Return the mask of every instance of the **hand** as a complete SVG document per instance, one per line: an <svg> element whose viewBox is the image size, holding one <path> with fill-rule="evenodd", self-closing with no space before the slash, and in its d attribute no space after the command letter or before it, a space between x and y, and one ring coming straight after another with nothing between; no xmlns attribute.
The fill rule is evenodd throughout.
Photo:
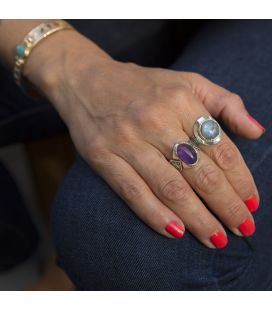
<svg viewBox="0 0 272 310"><path fill-rule="evenodd" d="M172 146L178 140L187 140L192 136L193 124L200 115L209 115L222 118L230 129L247 138L257 138L264 132L260 126L250 120L241 99L236 95L214 84L198 74L159 69L145 68L130 63L126 64L115 61L103 53L94 56L93 50L97 49L88 40L77 34L62 34L70 44L63 57L64 47L55 48L54 53L42 74L31 70L35 61L40 61L43 54L41 47L29 64L29 77L38 84L41 76L48 76L47 83L38 85L53 103L67 125L76 148L83 157L98 174L102 176L113 189L144 222L160 234L169 237L182 237L185 227L208 248L225 247L227 242L226 233L222 224L239 236L248 236L254 232L254 220L245 203L251 196L250 203L257 207L259 196L252 176L239 151L230 139L223 133L222 141L217 145L201 147L199 163L196 167L179 172L167 162L172 156Z"/></svg>

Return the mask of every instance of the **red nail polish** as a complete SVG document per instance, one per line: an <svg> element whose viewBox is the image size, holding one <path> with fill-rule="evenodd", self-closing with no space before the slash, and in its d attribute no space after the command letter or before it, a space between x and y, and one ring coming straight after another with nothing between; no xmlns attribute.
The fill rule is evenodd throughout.
<svg viewBox="0 0 272 310"><path fill-rule="evenodd" d="M258 127L264 131L265 131L265 128L255 119L251 116L252 115L247 114L247 118L251 121Z"/></svg>
<svg viewBox="0 0 272 310"><path fill-rule="evenodd" d="M228 244L228 240L226 235L223 232L219 231L215 233L210 237L210 240L216 248L223 248Z"/></svg>
<svg viewBox="0 0 272 310"><path fill-rule="evenodd" d="M165 227L166 231L172 235L177 238L181 238L184 234L184 228L176 222L174 221L171 222Z"/></svg>
<svg viewBox="0 0 272 310"><path fill-rule="evenodd" d="M248 236L252 235L255 231L255 225L253 221L252 221L250 217L247 217L244 222L241 223L238 227L240 231L244 236Z"/></svg>
<svg viewBox="0 0 272 310"><path fill-rule="evenodd" d="M253 195L251 196L243 202L245 203L247 207L250 212L253 212L257 210L259 206L258 201L256 195Z"/></svg>

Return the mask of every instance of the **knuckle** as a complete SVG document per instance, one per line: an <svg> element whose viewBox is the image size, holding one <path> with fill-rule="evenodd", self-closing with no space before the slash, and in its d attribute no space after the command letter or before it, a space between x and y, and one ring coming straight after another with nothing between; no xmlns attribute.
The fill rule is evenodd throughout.
<svg viewBox="0 0 272 310"><path fill-rule="evenodd" d="M242 99L238 94L230 92L231 91L226 91L221 98L221 100L222 100L230 104L241 105L243 105L243 101Z"/></svg>
<svg viewBox="0 0 272 310"><path fill-rule="evenodd" d="M103 139L98 138L91 142L87 147L87 154L86 158L89 163L98 168L99 167L104 169L109 165L112 154L106 144L105 144Z"/></svg>
<svg viewBox="0 0 272 310"><path fill-rule="evenodd" d="M139 70L141 67L135 63L131 62L126 62L126 68L130 70Z"/></svg>
<svg viewBox="0 0 272 310"><path fill-rule="evenodd" d="M244 215L244 211L243 208L242 208L240 203L236 202L229 204L228 208L226 210L228 218L232 221L236 221L234 220L240 218Z"/></svg>
<svg viewBox="0 0 272 310"><path fill-rule="evenodd" d="M237 181L237 186L236 184L235 189L236 191L243 200L248 198L249 197L256 191L254 184L252 180L243 178L243 179Z"/></svg>
<svg viewBox="0 0 272 310"><path fill-rule="evenodd" d="M196 72L189 72L188 74L190 75L191 79L198 81L205 79L204 78L202 75Z"/></svg>
<svg viewBox="0 0 272 310"><path fill-rule="evenodd" d="M241 98L238 94L232 93L230 93L229 98L232 103L239 104L239 105L243 104L243 102Z"/></svg>
<svg viewBox="0 0 272 310"><path fill-rule="evenodd" d="M139 186L135 185L137 184L126 183L124 182L119 185L119 192L120 196L124 198L125 200L130 202L138 200L142 195L143 193Z"/></svg>
<svg viewBox="0 0 272 310"><path fill-rule="evenodd" d="M167 100L168 103L168 107L173 111L179 111L188 119L195 117L191 114L193 113L192 109L196 99L193 93L189 89L188 87L179 86L174 88L173 88L165 92L165 101Z"/></svg>
<svg viewBox="0 0 272 310"><path fill-rule="evenodd" d="M226 142L221 142L215 149L215 150L214 154L215 160L219 166L221 168L224 170L228 170L234 168L234 167L237 163L239 155L238 151L233 144Z"/></svg>
<svg viewBox="0 0 272 310"><path fill-rule="evenodd" d="M162 111L161 106L162 105L158 102L153 101L148 103L140 106L136 109L135 114L136 123L140 126L144 128L156 128L161 127Z"/></svg>
<svg viewBox="0 0 272 310"><path fill-rule="evenodd" d="M134 139L136 133L132 126L124 121L122 122L114 125L114 135L117 142L121 145L127 144L132 142L131 141Z"/></svg>
<svg viewBox="0 0 272 310"><path fill-rule="evenodd" d="M166 200L172 202L174 202L187 199L189 192L189 188L185 181L178 179L170 179L161 186L160 192L161 196Z"/></svg>
<svg viewBox="0 0 272 310"><path fill-rule="evenodd" d="M198 73L194 72L182 72L182 74L185 78L185 81L187 81L187 84L185 84L186 87L194 91L197 88L202 85L204 85L204 84L207 80L204 76Z"/></svg>
<svg viewBox="0 0 272 310"><path fill-rule="evenodd" d="M215 167L214 165L209 164L207 165L201 166L195 174L194 184L199 191L209 194L213 193L216 189L218 183L222 177L220 170Z"/></svg>
<svg viewBox="0 0 272 310"><path fill-rule="evenodd" d="M181 102L188 103L192 101L193 94L186 88L182 86L178 86L173 89L171 89L170 94L167 94L170 101L176 103L180 105Z"/></svg>
<svg viewBox="0 0 272 310"><path fill-rule="evenodd" d="M102 138L98 136L98 137L92 139L91 142L88 143L87 149L88 157L90 158L94 158L99 157L104 153L106 148L105 149L105 144L103 138Z"/></svg>

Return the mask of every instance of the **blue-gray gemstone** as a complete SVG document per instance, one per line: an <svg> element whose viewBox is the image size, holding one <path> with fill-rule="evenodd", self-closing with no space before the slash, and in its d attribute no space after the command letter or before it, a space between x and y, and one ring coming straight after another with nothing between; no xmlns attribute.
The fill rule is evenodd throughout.
<svg viewBox="0 0 272 310"><path fill-rule="evenodd" d="M188 165L192 165L196 163L197 161L197 153L195 149L190 145L186 143L182 143L178 145L177 150L177 154L180 160L187 164Z"/></svg>
<svg viewBox="0 0 272 310"><path fill-rule="evenodd" d="M208 120L204 122L201 127L201 134L205 139L210 140L215 139L219 134L219 125L213 120Z"/></svg>

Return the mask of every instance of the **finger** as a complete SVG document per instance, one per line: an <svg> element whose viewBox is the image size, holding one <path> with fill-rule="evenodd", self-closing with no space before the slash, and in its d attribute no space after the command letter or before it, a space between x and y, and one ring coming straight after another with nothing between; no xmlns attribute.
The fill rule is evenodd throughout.
<svg viewBox="0 0 272 310"><path fill-rule="evenodd" d="M231 92L217 85L200 75L192 73L188 73L189 78L194 92L198 97L204 105L211 115L217 118L221 118L227 126L229 128L235 133L243 137L251 139L255 139L260 137L264 133L265 129L261 124L248 113L242 100L238 95Z"/></svg>
<svg viewBox="0 0 272 310"><path fill-rule="evenodd" d="M257 188L252 175L250 171L245 163L241 154L238 149L232 141L223 132L223 137L221 142L218 145L206 146L201 147L204 152L211 158L224 173L226 177L237 193L248 208L251 213L257 210L259 206L259 196Z"/></svg>
<svg viewBox="0 0 272 310"><path fill-rule="evenodd" d="M193 168L184 169L180 172L186 180L195 191L206 203L209 209L235 234L241 236L248 236L254 233L255 229L254 219L249 211L241 199L227 180L222 170L203 152L200 151L200 158L198 164ZM167 145L158 145L162 152L167 156L171 147L177 140L188 140L187 136L181 134L180 136L170 137ZM185 219L183 219L185 224L186 225Z"/></svg>
<svg viewBox="0 0 272 310"><path fill-rule="evenodd" d="M240 236L249 236L254 233L255 229L254 219L246 206L230 184L221 169L204 153L200 151L201 158L198 165L192 169L185 169L181 172L185 178L192 187L197 193L205 201L209 208L209 209L213 211L232 232Z"/></svg>
<svg viewBox="0 0 272 310"><path fill-rule="evenodd" d="M124 149L122 154L133 167L142 177L151 189L164 205L168 206L178 217L182 219L185 226L195 237L208 247L213 248L224 248L228 243L226 233L220 222L211 214L196 195L190 186L176 169L170 165L163 155L156 149L150 145L143 147L142 143L134 146L134 152L129 152Z"/></svg>
<svg viewBox="0 0 272 310"><path fill-rule="evenodd" d="M222 135L222 139L219 144L206 146L207 145L199 145L200 149L208 155L224 173L227 179L233 188L251 212L257 210L259 203L259 194L253 178L238 149L233 143L223 131ZM193 135L193 125L197 118L208 113L204 106L192 97L192 103L194 107L184 120L183 125L185 131L191 138Z"/></svg>
<svg viewBox="0 0 272 310"><path fill-rule="evenodd" d="M92 158L92 164L97 172L100 174L111 187L128 205L133 212L144 222L155 231L167 237L173 238L181 238L186 230L181 219L161 202L151 191L142 179L131 166L118 156L111 154L106 159L104 155L103 161L101 158L97 159Z"/></svg>

